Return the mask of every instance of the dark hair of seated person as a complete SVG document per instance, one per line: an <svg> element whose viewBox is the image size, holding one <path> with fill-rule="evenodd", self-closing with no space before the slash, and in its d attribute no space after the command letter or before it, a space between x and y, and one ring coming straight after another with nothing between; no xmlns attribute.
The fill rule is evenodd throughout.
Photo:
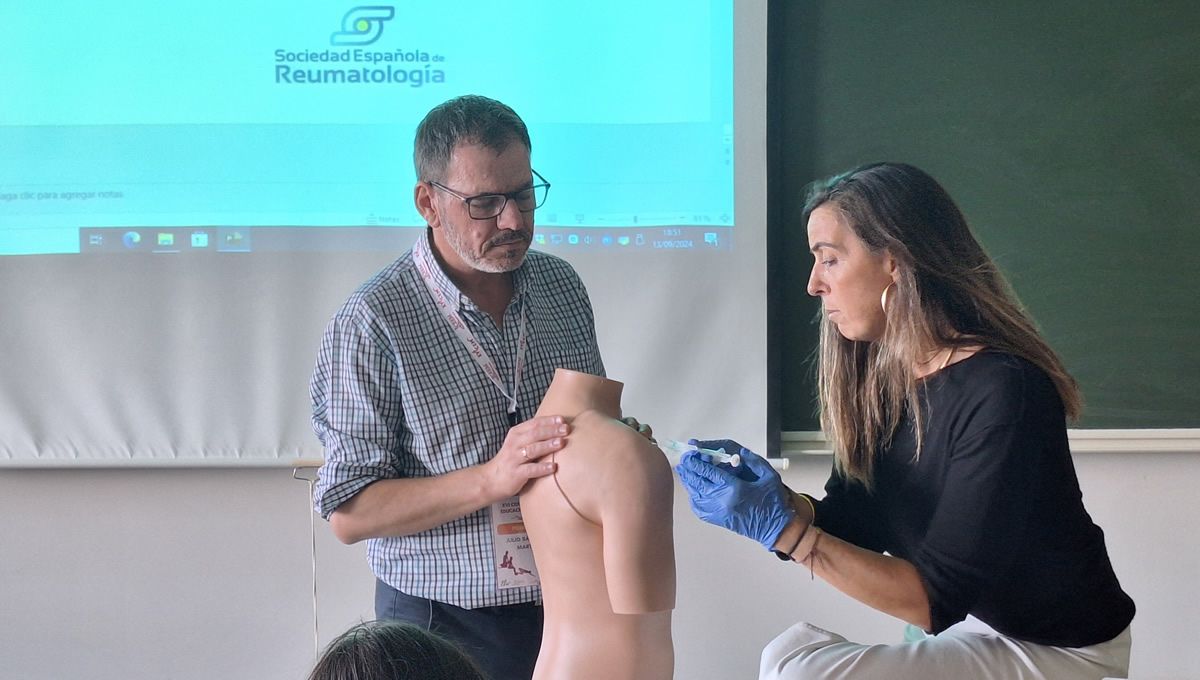
<svg viewBox="0 0 1200 680"><path fill-rule="evenodd" d="M309 680L485 680L483 673L469 657L455 644L416 625L397 621L368 621L354 626L330 642L307 679Z"/></svg>

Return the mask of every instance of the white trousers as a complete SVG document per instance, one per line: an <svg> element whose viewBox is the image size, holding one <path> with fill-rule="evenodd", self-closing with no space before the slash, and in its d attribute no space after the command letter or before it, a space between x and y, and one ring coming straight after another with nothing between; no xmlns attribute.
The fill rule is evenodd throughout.
<svg viewBox="0 0 1200 680"><path fill-rule="evenodd" d="M973 616L939 634L917 641L894 644L867 645L850 642L841 636L805 623L794 624L768 644L761 656L759 680L876 680L1100 680L1104 678L1126 678L1128 671L1131 637L1129 628L1112 640L1088 647L1076 648L1039 645L1004 636Z"/></svg>

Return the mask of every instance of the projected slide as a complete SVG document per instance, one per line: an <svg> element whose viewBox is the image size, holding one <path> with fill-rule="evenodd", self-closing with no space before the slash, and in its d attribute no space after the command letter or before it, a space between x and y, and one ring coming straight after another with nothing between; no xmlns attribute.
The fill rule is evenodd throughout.
<svg viewBox="0 0 1200 680"><path fill-rule="evenodd" d="M537 216L539 249L650 250L726 249L735 243L733 183L732 0L442 2L363 5L322 1L171 3L130 0L118 3L64 2L4 1L0 15L0 256L63 253L195 253L306 249L395 248L395 230L424 227L412 204L412 133L425 111L444 100L467 92L492 96L513 106L531 127L534 166L553 186Z"/></svg>

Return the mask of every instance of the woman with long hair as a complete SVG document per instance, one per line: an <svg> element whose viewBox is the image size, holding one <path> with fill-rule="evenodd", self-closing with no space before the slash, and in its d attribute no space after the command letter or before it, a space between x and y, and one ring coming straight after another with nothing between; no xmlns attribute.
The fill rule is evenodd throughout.
<svg viewBox="0 0 1200 680"><path fill-rule="evenodd" d="M694 442L701 446L742 452L744 471L690 452L677 467L696 515L753 539L859 601L909 623L919 639L893 645L860 645L806 623L797 624L772 641L763 652L760 678L1013 678L1096 679L1127 674L1134 604L1114 575L1102 532L1086 513L1068 445L1066 422L1079 416L1083 403L1077 385L1023 308L946 191L927 173L904 163L880 163L860 167L813 185L804 210L813 265L807 292L822 299L818 376L821 427L834 449L834 466L822 499L791 491L761 457L728 440Z"/></svg>

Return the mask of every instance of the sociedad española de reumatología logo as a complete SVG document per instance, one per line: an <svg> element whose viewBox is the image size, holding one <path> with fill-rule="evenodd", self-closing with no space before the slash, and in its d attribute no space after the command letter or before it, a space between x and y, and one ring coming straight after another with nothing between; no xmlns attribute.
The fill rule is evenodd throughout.
<svg viewBox="0 0 1200 680"><path fill-rule="evenodd" d="M385 24L395 17L396 12L393 6L353 6L342 18L342 30L329 34L329 45L318 48L274 49L274 83L281 85L352 85L403 84L416 88L431 84L443 84L446 80L445 63L448 57L443 53L423 49L419 46L407 45L386 49L378 49L376 43L381 39ZM393 42L398 33L394 30L389 33L389 41Z"/></svg>
<svg viewBox="0 0 1200 680"><path fill-rule="evenodd" d="M385 23L394 17L395 12L393 6L358 6L347 11L342 20L342 30L332 33L330 37L330 45L335 46L360 46L372 44L381 37Z"/></svg>

